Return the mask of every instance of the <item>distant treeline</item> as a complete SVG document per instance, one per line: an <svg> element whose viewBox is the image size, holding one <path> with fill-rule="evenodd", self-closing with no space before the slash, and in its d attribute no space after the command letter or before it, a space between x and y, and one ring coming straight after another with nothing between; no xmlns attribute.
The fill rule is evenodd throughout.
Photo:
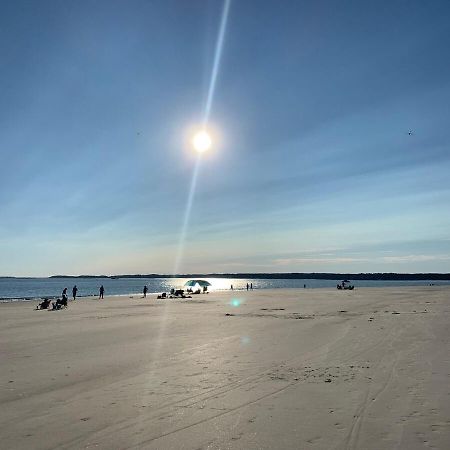
<svg viewBox="0 0 450 450"><path fill-rule="evenodd" d="M104 275L83 275L77 276L55 275L48 278L108 278L112 279L123 278L224 278L247 279L311 279L334 280L348 279L355 280L411 281L432 280L450 280L450 273L415 273L411 274L405 273L229 273L225 274L210 273L208 274L179 274L175 275L161 274L132 274L108 276Z"/></svg>

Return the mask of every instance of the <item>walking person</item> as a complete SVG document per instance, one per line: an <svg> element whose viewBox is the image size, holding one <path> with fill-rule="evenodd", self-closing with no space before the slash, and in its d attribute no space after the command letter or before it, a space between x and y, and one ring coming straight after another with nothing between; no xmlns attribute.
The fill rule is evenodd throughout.
<svg viewBox="0 0 450 450"><path fill-rule="evenodd" d="M231 290L233 290L233 285L231 283Z"/></svg>
<svg viewBox="0 0 450 450"><path fill-rule="evenodd" d="M247 282L246 287L247 292L249 289L249 285Z"/></svg>
<svg viewBox="0 0 450 450"><path fill-rule="evenodd" d="M103 299L104 297L104 288L102 284L99 290L99 299Z"/></svg>
<svg viewBox="0 0 450 450"><path fill-rule="evenodd" d="M72 290L73 301L74 300L76 300L77 293L78 289L76 285L75 285Z"/></svg>
<svg viewBox="0 0 450 450"><path fill-rule="evenodd" d="M145 285L143 289L143 294L145 299L148 291L147 285Z"/></svg>
<svg viewBox="0 0 450 450"><path fill-rule="evenodd" d="M62 300L66 302L67 305L68 296L67 298L67 287L65 287L62 292Z"/></svg>
<svg viewBox="0 0 450 450"><path fill-rule="evenodd" d="M254 284L250 283L250 289L253 290L253 285Z"/></svg>

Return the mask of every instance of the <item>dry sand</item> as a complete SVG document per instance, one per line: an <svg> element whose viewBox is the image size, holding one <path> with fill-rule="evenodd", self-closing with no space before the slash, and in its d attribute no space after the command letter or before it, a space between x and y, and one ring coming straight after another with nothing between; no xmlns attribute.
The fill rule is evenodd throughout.
<svg viewBox="0 0 450 450"><path fill-rule="evenodd" d="M81 299L59 312L33 311L30 303L0 305L1 394L0 399L0 448L5 449L214 449L450 449L450 330L449 325L450 289L441 287L396 288L358 289L353 292L321 289L213 293L194 297L191 301L113 297L102 300ZM230 305L232 299L239 300L239 306Z"/></svg>

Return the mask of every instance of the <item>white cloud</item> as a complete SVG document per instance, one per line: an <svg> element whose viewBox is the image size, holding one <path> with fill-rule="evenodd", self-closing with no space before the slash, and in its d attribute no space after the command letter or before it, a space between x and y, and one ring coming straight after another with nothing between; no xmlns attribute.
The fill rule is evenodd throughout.
<svg viewBox="0 0 450 450"><path fill-rule="evenodd" d="M308 257L304 258L281 258L274 260L274 264L278 265L303 264L307 265L308 264L320 263L322 264L345 263L365 262L369 262L370 260L366 258L337 257L333 258L323 258L313 257L309 258Z"/></svg>
<svg viewBox="0 0 450 450"><path fill-rule="evenodd" d="M402 255L400 256L386 256L381 258L381 262L392 263L402 263L415 262L438 261L446 261L450 260L450 255Z"/></svg>
<svg viewBox="0 0 450 450"><path fill-rule="evenodd" d="M408 255L386 256L369 258L367 257L325 257L317 256L294 258L278 258L273 261L274 264L278 266L322 264L340 264L363 263L410 263L417 262L440 261L446 261L450 260L450 255Z"/></svg>

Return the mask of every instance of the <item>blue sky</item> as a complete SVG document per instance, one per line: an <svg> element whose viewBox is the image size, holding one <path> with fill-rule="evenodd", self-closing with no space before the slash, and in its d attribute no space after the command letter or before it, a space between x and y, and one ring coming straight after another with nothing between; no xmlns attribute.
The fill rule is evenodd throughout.
<svg viewBox="0 0 450 450"><path fill-rule="evenodd" d="M231 1L210 121L218 136L213 149L202 160L179 272L279 272L346 271L450 272L450 59L449 1ZM0 275L44 276L53 274L170 273L174 270L188 193L196 159L186 142L189 131L201 121L210 79L223 1L100 1L27 1L3 2L0 6L0 45L2 60L0 75Z"/></svg>

